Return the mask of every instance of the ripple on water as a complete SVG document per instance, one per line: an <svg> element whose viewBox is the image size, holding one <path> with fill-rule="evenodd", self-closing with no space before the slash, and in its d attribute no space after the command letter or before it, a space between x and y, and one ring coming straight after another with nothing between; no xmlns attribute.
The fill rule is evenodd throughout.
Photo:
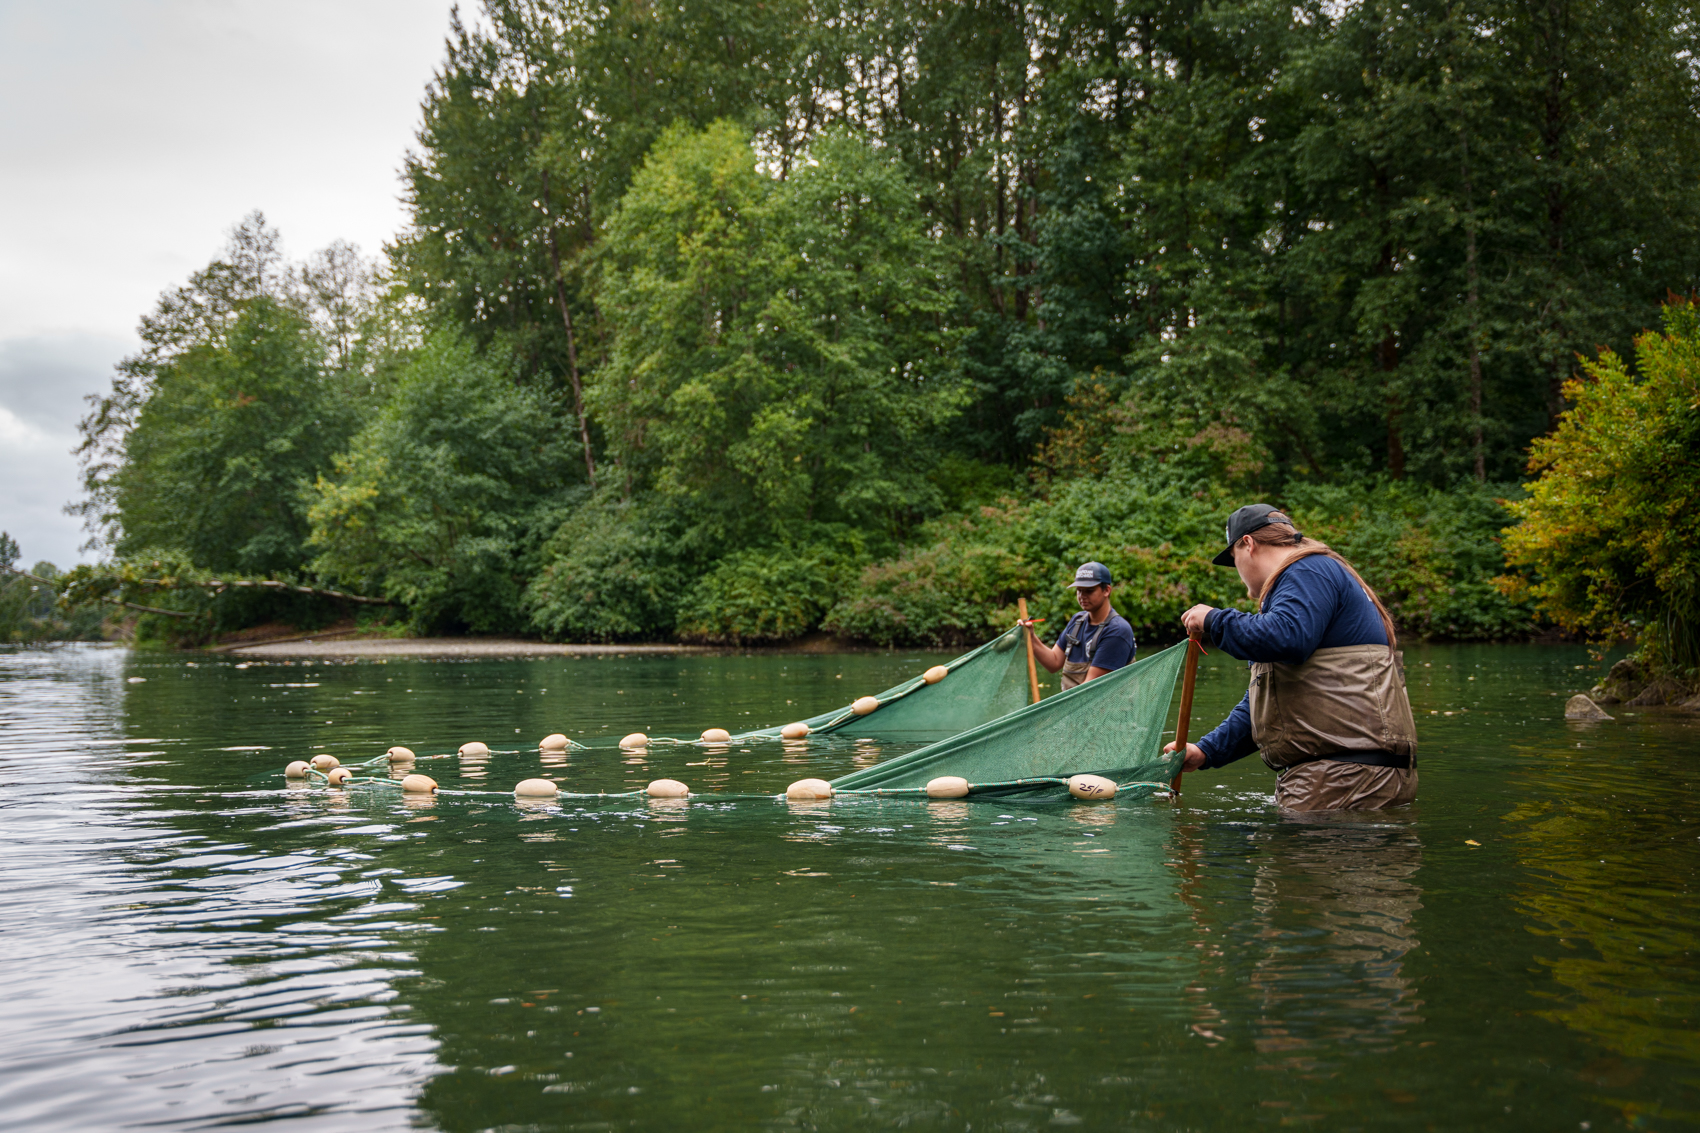
<svg viewBox="0 0 1700 1133"><path fill-rule="evenodd" d="M960 1128L1224 1128L1258 1125L1604 1128L1615 1120L1672 1128L1697 1111L1693 879L1700 867L1692 725L1649 716L1579 731L1552 717L1579 654L1452 647L1411 652L1424 748L1422 801L1400 814L1299 820L1272 811L1270 775L1253 760L1189 780L1183 803L917 802L867 798L796 807L759 800L574 800L519 806L504 791L519 779L544 774L576 790L621 790L673 776L702 789L760 795L808 773L830 777L904 748L839 742L615 753L614 738L772 723L925 668L925 656L649 658L525 662L251 665L94 649L0 652L0 818L11 868L0 875L0 1129L169 1128L308 1118L312 1128ZM282 763L322 752L359 764L401 742L447 787L493 793L424 799L283 784ZM1200 719L1223 714L1244 689L1244 670L1212 657L1200 682ZM546 756L522 744L557 730L598 748ZM490 756L453 754L469 738L490 743Z"/></svg>
<svg viewBox="0 0 1700 1133"><path fill-rule="evenodd" d="M406 1127L419 1076L435 1067L432 1028L412 1022L392 985L415 974L402 927L357 921L293 927L286 921L329 905L369 901L381 888L358 877L364 863L273 852L184 831L181 818L204 830L254 808L222 809L221 798L184 810L199 788L154 779L161 739L113 743L125 729L118 691L125 655L108 649L3 655L0 817L8 842L8 868L0 878L0 920L7 943L0 966L0 1129L89 1129L157 1125L184 1127L275 1117L364 1113L367 1127Z"/></svg>

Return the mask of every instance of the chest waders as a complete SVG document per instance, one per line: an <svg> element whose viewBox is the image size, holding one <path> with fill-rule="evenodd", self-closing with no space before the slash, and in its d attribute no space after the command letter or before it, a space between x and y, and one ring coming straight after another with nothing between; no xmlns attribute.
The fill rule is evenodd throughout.
<svg viewBox="0 0 1700 1133"><path fill-rule="evenodd" d="M1417 784L1415 727L1407 693L1401 655L1380 644L1318 649L1301 665L1261 662L1252 664L1249 703L1253 737L1266 764L1278 772L1277 805L1294 810L1376 809L1406 803L1415 797Z"/></svg>
<svg viewBox="0 0 1700 1133"><path fill-rule="evenodd" d="M1087 637L1081 637L1085 630L1090 629L1089 615L1084 612L1075 615L1065 628L1063 640L1064 663L1060 671L1060 689L1066 691L1085 681L1101 637L1115 613L1112 608L1094 632ZM1067 660L1068 654L1084 642L1087 661L1079 662Z"/></svg>

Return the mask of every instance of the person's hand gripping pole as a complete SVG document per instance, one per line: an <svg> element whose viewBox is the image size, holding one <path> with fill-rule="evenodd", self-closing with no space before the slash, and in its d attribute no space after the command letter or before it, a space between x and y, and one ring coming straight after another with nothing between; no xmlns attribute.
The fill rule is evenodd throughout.
<svg viewBox="0 0 1700 1133"><path fill-rule="evenodd" d="M1029 619L1025 597L1018 597L1018 611L1021 626L1027 631L1023 636L1025 642L1027 666L1030 685L1031 703L1036 703L1041 699L1036 674L1033 632L1032 627L1045 619Z"/></svg>
<svg viewBox="0 0 1700 1133"><path fill-rule="evenodd" d="M1203 651L1198 634L1189 624L1189 635L1183 673L1181 702L1177 720L1175 740L1164 747L1165 752L1181 750L1185 753L1180 767L1171 781L1171 789L1176 797L1180 795L1182 774L1188 770L1194 770L1202 766L1205 758L1203 751L1196 745L1187 742L1191 711L1195 688L1198 659Z"/></svg>

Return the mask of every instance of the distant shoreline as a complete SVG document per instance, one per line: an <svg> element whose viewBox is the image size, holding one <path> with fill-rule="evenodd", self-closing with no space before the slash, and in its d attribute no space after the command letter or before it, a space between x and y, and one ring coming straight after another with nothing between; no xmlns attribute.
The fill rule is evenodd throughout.
<svg viewBox="0 0 1700 1133"><path fill-rule="evenodd" d="M361 637L344 632L328 631L322 634L307 634L250 643L229 643L206 650L220 655L250 659L276 658L367 659L400 658L453 658L466 659L559 656L590 656L749 653L753 652L822 653L881 652L885 649L818 634L780 644L717 645L657 642L637 643L551 643L515 637ZM950 651L948 647L918 647L925 651Z"/></svg>
<svg viewBox="0 0 1700 1133"><path fill-rule="evenodd" d="M665 654L726 652L720 647L656 643L640 644L560 644L509 638L349 638L329 635L325 638L306 636L298 640L265 642L220 648L216 651L222 655L247 658L489 658L573 655Z"/></svg>

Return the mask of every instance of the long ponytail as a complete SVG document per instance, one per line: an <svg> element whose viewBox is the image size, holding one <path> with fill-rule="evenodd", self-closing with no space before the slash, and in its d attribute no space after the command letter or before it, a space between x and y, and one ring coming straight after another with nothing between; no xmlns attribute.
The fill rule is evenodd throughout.
<svg viewBox="0 0 1700 1133"><path fill-rule="evenodd" d="M1271 523L1250 533L1248 537L1258 544L1296 548L1296 553L1281 563L1268 578L1256 600L1260 609L1265 597L1271 594L1276 583L1288 566L1302 558L1318 555L1323 555L1339 563L1358 584L1375 607L1384 628L1390 651L1397 648L1397 634L1391 615L1372 587L1365 582L1349 561L1322 542L1306 537L1289 524Z"/></svg>

